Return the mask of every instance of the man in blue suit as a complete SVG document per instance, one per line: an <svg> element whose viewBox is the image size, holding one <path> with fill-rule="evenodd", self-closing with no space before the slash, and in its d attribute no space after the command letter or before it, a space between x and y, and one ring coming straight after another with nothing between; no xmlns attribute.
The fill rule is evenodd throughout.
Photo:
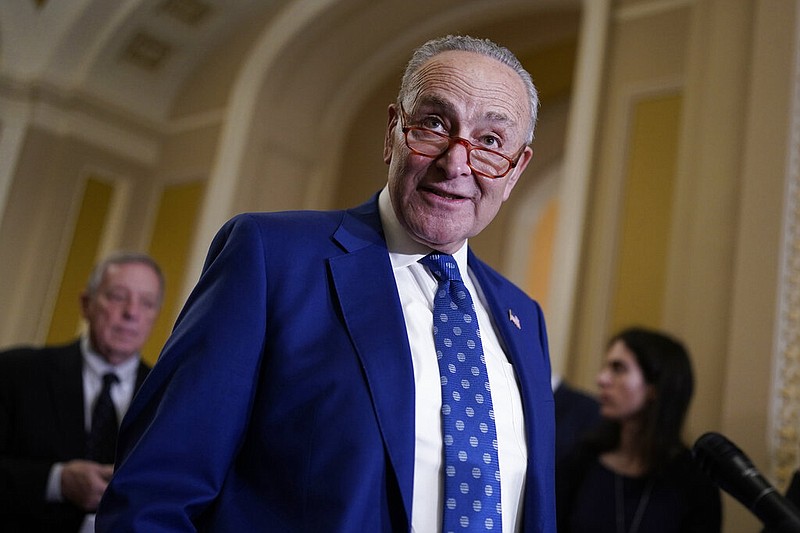
<svg viewBox="0 0 800 533"><path fill-rule="evenodd" d="M406 68L397 102L389 106L384 153L389 169L388 186L364 205L346 211L243 214L229 221L214 238L200 279L158 361L122 423L116 472L102 500L98 517L98 532L252 531L309 532L437 532L458 498L445 482L454 466L444 458L453 438L442 429L450 399L443 400L445 375L440 376L433 311L439 273L419 262L433 251L443 254L463 273L463 286L473 298L477 322L483 354L472 370L489 375L484 389L494 407L490 417L499 469L492 478L499 482L500 504L490 504L495 520L471 519L464 510L459 531L555 532L553 403L545 328L540 306L472 254L466 243L492 220L530 161L538 98L530 77L511 52L488 41L455 35L427 42L417 50ZM476 491L472 505L476 513L489 506ZM493 462L491 449L484 451L484 462ZM483 389L475 398L484 401Z"/></svg>

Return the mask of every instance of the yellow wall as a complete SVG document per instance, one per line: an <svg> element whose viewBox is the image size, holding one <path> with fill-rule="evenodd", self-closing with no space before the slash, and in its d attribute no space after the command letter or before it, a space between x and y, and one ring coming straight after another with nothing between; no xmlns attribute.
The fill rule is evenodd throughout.
<svg viewBox="0 0 800 533"><path fill-rule="evenodd" d="M50 344L67 342L75 337L81 322L79 303L79 297L84 288L96 258L113 193L113 186L96 178L89 178L86 184L66 263L64 268L62 280L54 308L46 342Z"/></svg>
<svg viewBox="0 0 800 533"><path fill-rule="evenodd" d="M639 101L635 107L630 145L631 151L628 161L617 264L610 323L613 332L630 325L640 325L656 328L661 327L665 295L666 272L672 213L674 181L681 106L681 96L675 94Z"/></svg>
<svg viewBox="0 0 800 533"><path fill-rule="evenodd" d="M143 360L154 363L170 331L183 302L178 300L185 270L188 252L205 186L204 180L164 187L148 252L161 265L166 281L166 289L162 310L149 341L142 350ZM67 342L75 338L81 324L79 297L84 288L89 275L96 261L114 190L113 185L90 177L86 185L52 317L46 342L50 344Z"/></svg>
<svg viewBox="0 0 800 533"><path fill-rule="evenodd" d="M556 228L556 223L558 219L558 198L553 198L545 207L536 223L532 234L531 245L529 249L528 270L524 288L542 307L544 314L548 317L550 285L552 278L552 269Z"/></svg>
<svg viewBox="0 0 800 533"><path fill-rule="evenodd" d="M183 303L179 299L190 246L192 242L195 224L205 188L205 181L196 181L164 187L151 240L149 252L160 265L166 279L166 289L161 313L150 338L142 351L143 359L151 364L155 362L172 328L176 317Z"/></svg>

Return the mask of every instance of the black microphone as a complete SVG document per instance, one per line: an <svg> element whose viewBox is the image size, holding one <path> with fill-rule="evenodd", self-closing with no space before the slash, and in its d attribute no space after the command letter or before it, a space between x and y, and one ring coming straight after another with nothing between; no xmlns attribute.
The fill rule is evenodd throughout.
<svg viewBox="0 0 800 533"><path fill-rule="evenodd" d="M747 456L735 445L722 435L712 432L708 432L700 437L695 443L692 452L694 457L700 468L722 489L728 493L749 509L760 519L770 532L779 533L800 533L800 510L778 493L753 465Z"/></svg>

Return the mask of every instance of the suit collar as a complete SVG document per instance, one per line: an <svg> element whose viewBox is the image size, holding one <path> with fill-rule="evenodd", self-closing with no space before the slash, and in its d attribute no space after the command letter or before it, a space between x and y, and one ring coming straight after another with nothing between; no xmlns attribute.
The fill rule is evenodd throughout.
<svg viewBox="0 0 800 533"><path fill-rule="evenodd" d="M85 428L84 409L84 399L82 373L82 356L79 342L75 341L71 344L53 349L53 364L48 366L48 386L51 390L55 423L66 440L65 448L76 455L81 455L84 449L85 439L82 431L75 431L75 428Z"/></svg>
<svg viewBox="0 0 800 533"><path fill-rule="evenodd" d="M89 373L96 376L98 380L102 381L102 376L107 373L113 372L124 382L135 384L140 364L140 359L138 354L133 356L119 364L115 365L110 364L107 360L93 349L88 334L84 334L81 338L80 343L84 364Z"/></svg>
<svg viewBox="0 0 800 533"><path fill-rule="evenodd" d="M414 380L411 356L404 319L379 215L377 194L368 203L346 212L333 238L348 253L328 259L334 289L340 305L343 319L362 366L390 463L397 479L407 520L410 524L414 463Z"/></svg>
<svg viewBox="0 0 800 533"><path fill-rule="evenodd" d="M346 211L339 226L333 234L333 238L346 252L351 253L366 247L375 246L386 248L386 243L381 225L376 194L366 203Z"/></svg>
<svg viewBox="0 0 800 533"><path fill-rule="evenodd" d="M524 353L524 347L518 345L520 329L517 329L511 316L516 316L512 303L506 298L499 296L507 293L501 290L496 274L484 263L477 258L470 248L467 253L467 260L471 273L474 277L488 312L493 321L498 337L512 364L516 367L519 354Z"/></svg>

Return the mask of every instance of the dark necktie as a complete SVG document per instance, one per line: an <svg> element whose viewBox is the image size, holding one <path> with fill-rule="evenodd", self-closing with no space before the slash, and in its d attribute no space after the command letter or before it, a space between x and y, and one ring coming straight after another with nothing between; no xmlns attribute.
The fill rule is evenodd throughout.
<svg viewBox="0 0 800 533"><path fill-rule="evenodd" d="M103 376L103 386L96 400L92 415L91 428L87 441L87 458L102 463L110 464L114 462L114 458L118 427L117 412L111 397L111 387L120 380L115 373L108 373Z"/></svg>
<svg viewBox="0 0 800 533"><path fill-rule="evenodd" d="M502 531L498 448L491 394L477 319L472 299L462 280L455 259L449 255L432 253L419 261L428 267L439 282L434 300L433 317L434 342L440 369L444 455L445 463L443 532Z"/></svg>

